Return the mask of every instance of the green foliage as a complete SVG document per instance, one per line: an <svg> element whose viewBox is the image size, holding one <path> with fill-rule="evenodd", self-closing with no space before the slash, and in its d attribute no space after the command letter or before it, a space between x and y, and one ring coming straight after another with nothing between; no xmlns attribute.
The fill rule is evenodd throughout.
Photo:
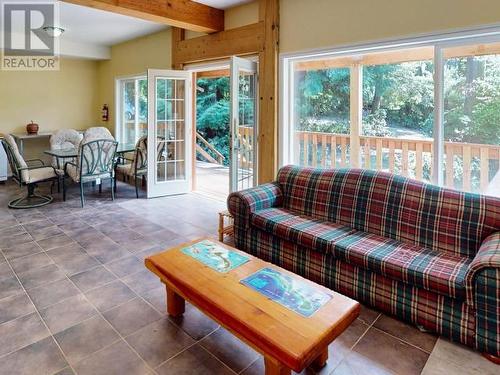
<svg viewBox="0 0 500 375"><path fill-rule="evenodd" d="M434 88L433 73L433 63L429 61L414 62L369 66L363 67L363 134L374 136L397 136L400 132L431 138L433 133ZM445 139L450 141L495 144L500 144L500 59L496 56L451 59L446 62L445 90ZM300 71L296 73L296 130L329 132L349 134L349 71L346 67L311 71Z"/></svg>
<svg viewBox="0 0 500 375"><path fill-rule="evenodd" d="M219 78L208 78L198 79L197 84L197 131L216 149L225 156L224 164L228 165L229 161L229 132L230 102L229 77L221 77ZM207 147L206 152L213 153Z"/></svg>

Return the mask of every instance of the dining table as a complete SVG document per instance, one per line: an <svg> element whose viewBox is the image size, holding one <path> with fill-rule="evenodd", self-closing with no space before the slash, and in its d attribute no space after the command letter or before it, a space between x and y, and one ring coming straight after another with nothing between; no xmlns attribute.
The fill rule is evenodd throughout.
<svg viewBox="0 0 500 375"><path fill-rule="evenodd" d="M78 154L78 148L68 148L66 149L53 149L45 150L44 153L45 154L55 157L57 165L57 169L61 169L60 160L77 158ZM135 151L136 146L135 143L118 143L116 153L120 159L123 159L124 154Z"/></svg>

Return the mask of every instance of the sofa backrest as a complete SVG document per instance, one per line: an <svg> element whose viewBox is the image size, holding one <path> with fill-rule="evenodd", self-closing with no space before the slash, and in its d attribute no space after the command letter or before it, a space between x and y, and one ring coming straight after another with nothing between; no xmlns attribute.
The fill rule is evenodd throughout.
<svg viewBox="0 0 500 375"><path fill-rule="evenodd" d="M351 226L355 229L457 255L462 256L474 257L482 241L490 234L500 230L500 199L476 194L466 193L444 188L388 173L358 169L321 169L286 166L279 170L277 180L283 192L283 207L299 214Z"/></svg>

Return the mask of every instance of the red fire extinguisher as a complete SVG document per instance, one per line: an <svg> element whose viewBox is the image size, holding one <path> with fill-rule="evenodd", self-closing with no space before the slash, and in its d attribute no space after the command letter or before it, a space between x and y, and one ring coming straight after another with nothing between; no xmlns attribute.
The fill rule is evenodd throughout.
<svg viewBox="0 0 500 375"><path fill-rule="evenodd" d="M107 104L104 104L102 110L102 121L106 122L109 121L109 108Z"/></svg>

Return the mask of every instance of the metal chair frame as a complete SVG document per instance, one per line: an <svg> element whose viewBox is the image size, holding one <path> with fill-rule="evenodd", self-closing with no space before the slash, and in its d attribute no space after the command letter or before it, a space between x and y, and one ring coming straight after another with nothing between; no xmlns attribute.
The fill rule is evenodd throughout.
<svg viewBox="0 0 500 375"><path fill-rule="evenodd" d="M95 182L99 179L103 180L111 180L111 196L113 201L115 197L114 193L115 177L116 153L118 142L108 139L98 139L80 145L77 163L70 162L66 162L64 166L63 191L63 200L66 201L66 188L65 177L68 176L67 169L67 165L72 165L77 168L79 175L79 181L81 205L83 209L85 203L84 192L84 184L90 182ZM113 148L111 152L103 152L105 145L109 145ZM102 193L102 184L99 184L99 192ZM83 174L84 169L87 173ZM110 176L102 177L107 174ZM102 157L107 154L107 157Z"/></svg>
<svg viewBox="0 0 500 375"><path fill-rule="evenodd" d="M39 183L48 182L52 182L51 189L51 194L52 192L53 183L57 181L59 187L60 176L59 178L54 167L46 165L41 159L36 159L24 160L26 164L34 162L41 163L37 166L33 166L21 167L17 160L9 143L4 139L2 139L2 144L5 150L13 176L13 180L21 186L27 186L28 192L26 196L12 200L8 204L8 208L19 209L24 209L41 207L50 203L54 200L52 196L35 194L35 190ZM44 168L49 168L53 168L55 176L54 177L42 180L32 183L24 182L22 179L22 171L27 170L27 171ZM34 198L41 199L41 203L31 204L28 202ZM28 203L22 203L26 201Z"/></svg>

